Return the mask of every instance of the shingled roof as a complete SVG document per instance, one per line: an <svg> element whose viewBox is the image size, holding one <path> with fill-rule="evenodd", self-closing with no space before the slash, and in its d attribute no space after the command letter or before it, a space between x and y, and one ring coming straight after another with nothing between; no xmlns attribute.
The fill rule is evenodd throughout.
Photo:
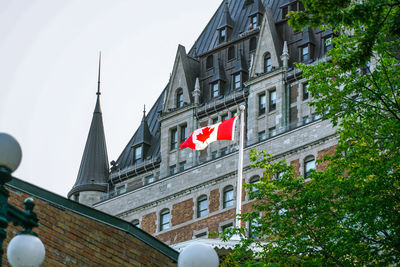
<svg viewBox="0 0 400 267"><path fill-rule="evenodd" d="M281 15L281 11L280 7L288 2L288 0L265 0L259 1L255 0L252 4L245 5L246 0L237 0L235 1L229 1L228 6L231 18L235 22L230 39L232 41L239 38L240 33L245 32L249 24L248 16L261 8L259 2L264 6L270 9L275 21L279 21ZM194 44L189 52L189 55L195 57L204 54L218 46L218 35L217 30L222 19L225 14L224 10L225 1L223 1L199 37Z"/></svg>

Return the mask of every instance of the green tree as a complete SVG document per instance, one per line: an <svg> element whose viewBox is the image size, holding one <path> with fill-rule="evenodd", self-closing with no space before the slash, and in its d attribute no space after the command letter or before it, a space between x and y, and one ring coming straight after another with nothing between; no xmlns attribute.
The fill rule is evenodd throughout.
<svg viewBox="0 0 400 267"><path fill-rule="evenodd" d="M249 190L250 198L256 199L253 212L243 214L242 219L248 222L257 221L258 225L251 230L256 236L245 237L243 228L234 230L242 233L241 243L229 257L230 265L297 265L400 265L400 95L400 50L400 1L378 0L303 0L306 11L288 14L291 25L298 29L304 27L320 27L332 30L336 36L333 40L334 48L328 52L327 60L315 65L298 64L305 78L310 80L309 87L314 99L312 104L324 120L329 120L337 127L338 143L335 154L324 158L328 165L326 170L313 172L307 179L294 176L293 167L283 161L275 162L272 156L263 151L259 152L253 151L251 157L252 167L265 169L261 182L255 185L256 191Z"/></svg>

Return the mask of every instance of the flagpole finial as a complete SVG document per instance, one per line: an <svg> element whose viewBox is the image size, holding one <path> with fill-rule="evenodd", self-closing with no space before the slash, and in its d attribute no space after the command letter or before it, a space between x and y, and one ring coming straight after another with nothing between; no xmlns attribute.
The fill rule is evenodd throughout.
<svg viewBox="0 0 400 267"><path fill-rule="evenodd" d="M245 109L245 105L240 105L239 109L240 111L244 111Z"/></svg>

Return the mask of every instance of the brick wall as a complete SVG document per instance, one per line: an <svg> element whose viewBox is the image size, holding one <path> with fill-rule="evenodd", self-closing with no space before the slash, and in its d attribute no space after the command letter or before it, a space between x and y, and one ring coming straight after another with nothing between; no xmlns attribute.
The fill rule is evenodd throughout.
<svg viewBox="0 0 400 267"><path fill-rule="evenodd" d="M317 160L321 160L325 155L333 155L336 151L336 146L332 146L318 152L317 156ZM318 164L316 168L321 171L326 169L329 163L327 160L326 162L322 162Z"/></svg>
<svg viewBox="0 0 400 267"><path fill-rule="evenodd" d="M300 175L300 163L299 159L297 159L290 162L290 163L293 167L294 165L294 175L295 177L299 177Z"/></svg>
<svg viewBox="0 0 400 267"><path fill-rule="evenodd" d="M153 212L149 214L143 216L141 226L143 230L150 234L154 234L156 231L157 216L155 212Z"/></svg>
<svg viewBox="0 0 400 267"><path fill-rule="evenodd" d="M174 203L172 210L172 215L171 222L172 226L173 226L192 220L193 218L194 211L193 210L194 203L192 198L189 199L175 204Z"/></svg>
<svg viewBox="0 0 400 267"><path fill-rule="evenodd" d="M215 189L211 191L210 190L210 195L209 212L211 213L216 211L219 210L220 204L220 194L219 189Z"/></svg>
<svg viewBox="0 0 400 267"><path fill-rule="evenodd" d="M45 245L46 251L45 262L41 265L54 267L61 266L176 266L173 260L151 246L141 241L136 237L131 234L103 222L101 222L65 208L61 205L51 203L47 201L33 197L36 205L34 209L39 219L40 226L34 230ZM23 210L23 200L31 196L14 188L8 188L10 192L9 202ZM7 229L7 239L3 245L5 249L9 241L21 228L10 225ZM6 259L6 250L3 259L3 266L10 266ZM82 206L75 203L72 205ZM100 214L102 213L92 210ZM104 216L112 217L104 214ZM123 221L116 218L116 220Z"/></svg>

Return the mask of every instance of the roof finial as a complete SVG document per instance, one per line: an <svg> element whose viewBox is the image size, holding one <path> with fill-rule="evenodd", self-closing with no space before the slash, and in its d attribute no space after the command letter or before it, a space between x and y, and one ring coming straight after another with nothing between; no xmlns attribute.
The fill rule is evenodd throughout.
<svg viewBox="0 0 400 267"><path fill-rule="evenodd" d="M99 62L98 77L98 89L96 94L99 95L101 94L100 89L100 81L101 65L101 50L99 53Z"/></svg>
<svg viewBox="0 0 400 267"><path fill-rule="evenodd" d="M144 118L146 113L146 108L144 103L143 116Z"/></svg>

